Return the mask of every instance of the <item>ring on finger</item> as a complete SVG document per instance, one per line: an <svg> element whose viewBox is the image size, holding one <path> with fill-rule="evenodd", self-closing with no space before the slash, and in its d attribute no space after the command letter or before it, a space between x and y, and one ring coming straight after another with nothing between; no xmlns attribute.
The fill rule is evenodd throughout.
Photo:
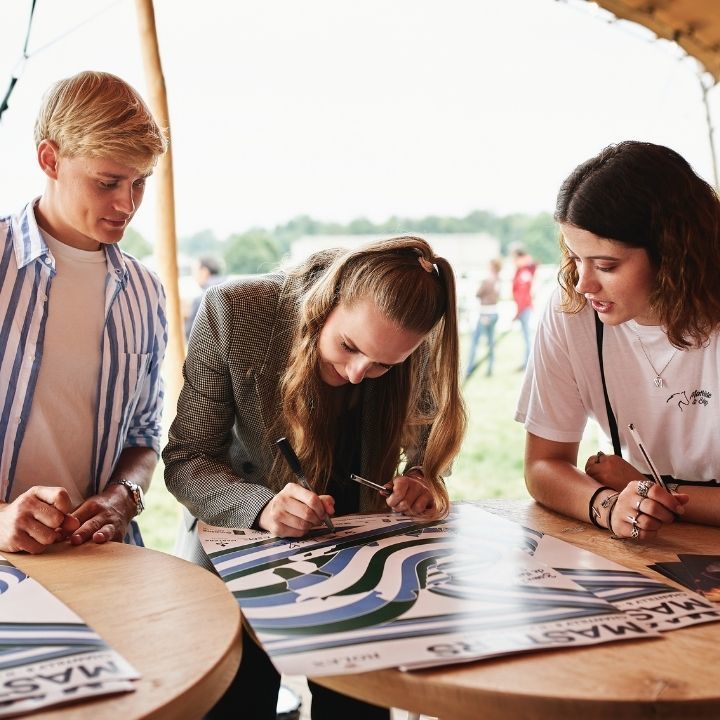
<svg viewBox="0 0 720 720"><path fill-rule="evenodd" d="M598 451L596 455L596 458L595 463L597 464L601 463L600 462L601 457L605 454L601 451Z"/></svg>
<svg viewBox="0 0 720 720"><path fill-rule="evenodd" d="M638 499L638 500L636 503L635 508L638 512L639 514L641 511L641 503L647 498L642 497Z"/></svg>
<svg viewBox="0 0 720 720"><path fill-rule="evenodd" d="M638 519L639 517L642 513L638 511L638 512L634 517L630 515L626 517L628 521L634 528L638 525Z"/></svg>
<svg viewBox="0 0 720 720"><path fill-rule="evenodd" d="M647 480L643 480L638 482L637 487L637 494L642 498L646 498L651 487L653 483Z"/></svg>
<svg viewBox="0 0 720 720"><path fill-rule="evenodd" d="M632 529L631 535L631 539L636 540L639 538L639 534L640 532L639 527L635 524Z"/></svg>

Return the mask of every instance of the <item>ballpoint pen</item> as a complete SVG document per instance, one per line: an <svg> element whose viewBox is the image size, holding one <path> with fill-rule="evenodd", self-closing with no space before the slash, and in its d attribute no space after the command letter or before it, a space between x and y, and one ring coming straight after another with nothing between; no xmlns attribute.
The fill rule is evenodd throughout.
<svg viewBox="0 0 720 720"><path fill-rule="evenodd" d="M646 463L655 482L660 485L663 489L667 490L668 489L657 470L649 454L646 449L642 440L636 428L633 423L629 423L628 428L633 439L641 453Z"/></svg>
<svg viewBox="0 0 720 720"><path fill-rule="evenodd" d="M298 458L286 437L277 439L276 444L282 453L290 468L297 478L299 483L306 489L314 493L303 472ZM334 532L335 528L329 516L325 515L324 521L329 530Z"/></svg>
<svg viewBox="0 0 720 720"><path fill-rule="evenodd" d="M378 492L386 497L392 494L392 490L384 486L364 478L355 474L351 473L349 478L353 481L370 488L374 489Z"/></svg>

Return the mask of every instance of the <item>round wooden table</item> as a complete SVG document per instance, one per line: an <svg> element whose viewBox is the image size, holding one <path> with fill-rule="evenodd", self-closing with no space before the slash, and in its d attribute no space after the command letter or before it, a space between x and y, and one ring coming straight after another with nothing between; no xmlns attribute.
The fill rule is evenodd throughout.
<svg viewBox="0 0 720 720"><path fill-rule="evenodd" d="M716 720L720 717L720 621L665 633L658 639L628 641L567 650L543 651L430 670L403 673L393 670L313 678L318 684L385 707L396 707L449 720L637 720L647 719ZM612 540L608 532L546 510L534 502L492 501L481 503L482 508L544 532L664 581L646 567L654 562L677 561L677 553L720 554L720 529L681 522L665 529L653 543Z"/></svg>
<svg viewBox="0 0 720 720"><path fill-rule="evenodd" d="M231 682L240 660L240 613L237 603L219 578L196 565L161 552L115 543L74 546L65 543L53 546L41 555L2 553L8 560L44 586L73 610L109 644L136 668L142 677L134 683L136 691L41 710L31 715L47 720L130 720L136 718L160 720L201 718L214 704Z"/></svg>

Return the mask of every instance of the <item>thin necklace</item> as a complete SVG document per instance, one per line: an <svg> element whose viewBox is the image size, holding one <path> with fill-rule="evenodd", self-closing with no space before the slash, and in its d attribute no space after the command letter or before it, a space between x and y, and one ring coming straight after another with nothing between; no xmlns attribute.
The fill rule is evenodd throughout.
<svg viewBox="0 0 720 720"><path fill-rule="evenodd" d="M631 330L637 339L640 345L642 351L655 376L653 380L654 385L658 388L662 388L664 384L662 374L667 368L675 356L678 350L676 347L668 360L660 371L656 369L638 333L631 326Z"/></svg>

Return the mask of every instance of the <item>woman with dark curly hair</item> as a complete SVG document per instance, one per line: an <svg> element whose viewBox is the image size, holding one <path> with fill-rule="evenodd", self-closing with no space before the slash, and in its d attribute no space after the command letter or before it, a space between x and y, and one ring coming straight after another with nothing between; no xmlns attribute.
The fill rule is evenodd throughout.
<svg viewBox="0 0 720 720"><path fill-rule="evenodd" d="M609 530L616 535L644 541L653 539L664 525L678 519L720 525L720 444L717 439L720 417L720 202L715 191L672 149L648 143L629 141L610 146L576 168L560 187L555 214L561 233L562 263L558 287L539 326L516 417L526 428L525 476L528 490L539 503ZM597 452L580 469L577 465L579 445L588 417L596 420L613 442L614 455ZM658 474L662 483L651 481Z"/></svg>

